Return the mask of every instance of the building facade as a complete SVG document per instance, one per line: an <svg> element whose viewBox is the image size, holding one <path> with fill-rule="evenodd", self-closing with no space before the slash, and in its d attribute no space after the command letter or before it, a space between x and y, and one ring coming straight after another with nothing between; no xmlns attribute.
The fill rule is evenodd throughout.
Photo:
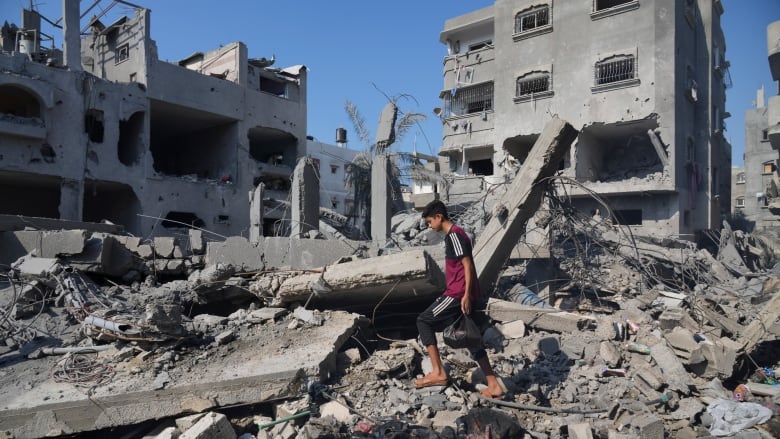
<svg viewBox="0 0 780 439"><path fill-rule="evenodd" d="M346 187L346 176L349 166L360 151L349 149L343 144L337 145L327 144L309 137L307 145L308 154L313 160L318 171L320 191L320 206L332 210L339 214L352 218L357 216L358 212L355 212L354 191ZM356 222L362 225L362 220Z"/></svg>
<svg viewBox="0 0 780 439"><path fill-rule="evenodd" d="M0 213L97 222L105 220L124 225L127 231L140 236L173 234L190 224L224 235L246 235L249 224L248 193L260 182L266 185L266 222L278 219L285 210L276 208L275 201L288 199L291 173L297 159L306 155L306 67L272 68L273 60L249 58L247 47L239 41L208 52L198 52L180 62L159 61L155 42L151 37L151 10L136 7L134 17L123 17L107 26L95 17L86 24L79 21L79 0L66 0L65 4L64 57L44 51L33 37L41 32L36 11L23 11L22 26L4 29L0 62L0 191L5 201L0 208ZM89 30L86 37L79 38L79 27Z"/></svg>
<svg viewBox="0 0 780 439"><path fill-rule="evenodd" d="M637 233L694 240L700 231L719 228L721 217L730 210L731 148L724 136L725 90L730 84L720 17L724 10L719 0L496 0L494 5L446 21L440 39L446 46L441 116L443 122L442 169L457 174L466 185L475 188L510 179L517 172L551 115L558 115L581 131L560 171L583 186L567 189L579 209L594 211L598 206L585 189L595 191L611 205L621 223L634 225Z"/></svg>
<svg viewBox="0 0 780 439"><path fill-rule="evenodd" d="M743 176L737 175L738 181L744 181L744 201L737 201L741 207L741 215L753 230L770 228L780 226L780 218L771 212L769 207L771 199L778 199L778 178L777 169L778 155L769 142L768 131L768 109L764 104L764 89L757 92L756 107L745 112L744 172Z"/></svg>

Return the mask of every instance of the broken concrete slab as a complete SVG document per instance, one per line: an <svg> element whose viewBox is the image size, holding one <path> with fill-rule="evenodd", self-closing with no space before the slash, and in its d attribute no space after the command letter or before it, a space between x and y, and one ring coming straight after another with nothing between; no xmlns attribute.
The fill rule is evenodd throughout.
<svg viewBox="0 0 780 439"><path fill-rule="evenodd" d="M589 423L578 423L576 424L570 424L567 426L568 436L571 439L593 439L591 428Z"/></svg>
<svg viewBox="0 0 780 439"><path fill-rule="evenodd" d="M36 256L41 256L42 240L43 233L40 231L16 231L12 232L0 232L0 264L9 265L18 259L28 254L33 254Z"/></svg>
<svg viewBox="0 0 780 439"><path fill-rule="evenodd" d="M750 353L756 345L762 341L767 333L768 328L771 328L780 316L780 294L775 293L771 299L764 304L763 308L759 312L756 319L750 322L743 332L738 341L744 352Z"/></svg>
<svg viewBox="0 0 780 439"><path fill-rule="evenodd" d="M651 346L651 357L663 372L664 379L669 389L674 390L686 395L690 395L690 388L692 384L690 376L672 349L667 346L665 341L662 340Z"/></svg>
<svg viewBox="0 0 780 439"><path fill-rule="evenodd" d="M55 258L59 256L69 256L83 253L87 238L87 232L84 230L68 230L66 231L48 231L43 233L41 243L42 243L40 256L45 257Z"/></svg>
<svg viewBox="0 0 780 439"><path fill-rule="evenodd" d="M443 284L443 276L436 265L425 250L411 250L400 253L327 266L325 273L309 273L289 278L281 284L276 296L282 303L303 302L309 299L313 292L312 287L315 283L323 285L319 293L310 298L313 306L326 302L331 306L341 303L350 305L375 304L393 288L389 300L415 299L428 300L440 292Z"/></svg>
<svg viewBox="0 0 780 439"><path fill-rule="evenodd" d="M502 267L509 257L520 237L524 234L527 221L535 215L541 203L546 187L544 180L554 175L570 146L579 133L569 124L555 116L548 122L529 153L520 170L506 193L496 205L499 209L498 214L493 216L477 240L473 249L474 262L480 284L485 291L492 290Z"/></svg>
<svg viewBox="0 0 780 439"><path fill-rule="evenodd" d="M509 322L518 320L522 320L526 327L530 327L558 333L571 333L578 332L589 327L595 323L595 319L585 316L573 313L559 311L555 309L546 309L523 305L499 299L490 298L487 307L486 311L489 317L500 322Z"/></svg>
<svg viewBox="0 0 780 439"><path fill-rule="evenodd" d="M694 338L694 334L688 330L683 328L677 327L673 331L663 334L668 346L672 348L677 356L683 360L683 364L688 365L702 363L705 359L701 351L701 346Z"/></svg>
<svg viewBox="0 0 780 439"><path fill-rule="evenodd" d="M194 425L182 433L179 439L236 439L236 433L225 415L220 413L210 412L201 417Z"/></svg>
<svg viewBox="0 0 780 439"><path fill-rule="evenodd" d="M65 259L71 266L84 272L100 274L111 276L120 277L135 266L132 253L114 237L111 235L94 233L87 241L83 252L77 255L71 256Z"/></svg>
<svg viewBox="0 0 780 439"><path fill-rule="evenodd" d="M236 236L227 238L224 242L209 242L207 246L205 260L206 265L227 264L235 266L240 271L260 271L265 267L259 249L251 244L246 238Z"/></svg>
<svg viewBox="0 0 780 439"><path fill-rule="evenodd" d="M342 258L353 255L362 244L356 241L344 240L325 240L303 239L280 237L263 237L259 239L258 247L262 253L262 257L267 269L280 268L303 269L312 269L332 264Z"/></svg>
<svg viewBox="0 0 780 439"><path fill-rule="evenodd" d="M338 350L353 333L361 315L335 311L330 313L323 326L306 326L295 332L309 342L266 349L257 347L269 343L268 334L261 332L252 337L243 337L230 344L234 352L245 352L240 361L225 367L225 363L202 361L193 369L178 368L168 371L170 381L163 389L155 390L151 379L143 375L118 375L111 381L95 387L89 397L68 383L56 383L50 378L30 391L22 388L24 384L12 379L15 368L30 367L22 362L5 367L7 374L0 378L0 383L7 392L7 398L0 403L0 430L8 430L18 439L42 437L54 429L69 434L138 423L148 420L174 416L192 411L232 405L256 403L296 397L304 388L306 381L314 379L324 380L337 371L336 359Z"/></svg>

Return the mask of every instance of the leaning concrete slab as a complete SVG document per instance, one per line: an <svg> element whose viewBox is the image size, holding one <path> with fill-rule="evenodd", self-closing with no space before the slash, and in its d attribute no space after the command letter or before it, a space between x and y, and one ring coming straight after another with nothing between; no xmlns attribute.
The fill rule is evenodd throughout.
<svg viewBox="0 0 780 439"><path fill-rule="evenodd" d="M591 318L578 314L560 311L552 308L548 309L523 305L512 302L491 298L488 302L486 313L493 319L503 323L518 320L522 320L526 326L538 329L560 333L576 333L590 326L595 320Z"/></svg>
<svg viewBox="0 0 780 439"><path fill-rule="evenodd" d="M290 236L296 237L300 237L312 230L318 230L319 226L319 178L313 160L305 156L299 160L293 172L293 179L291 192L292 198L291 229Z"/></svg>
<svg viewBox="0 0 780 439"><path fill-rule="evenodd" d="M290 278L281 284L276 296L284 303L306 301L312 294L312 286L321 285L320 293L312 297L311 303L315 305L327 302L329 306L337 306L341 303L353 305L377 303L393 288L390 303L400 298L409 299L413 298L426 299L440 292L443 284L443 275L438 267L425 250L411 250L394 254L327 266L324 273L311 273Z"/></svg>
<svg viewBox="0 0 780 439"><path fill-rule="evenodd" d="M485 291L491 291L502 267L510 256L520 237L524 234L527 221L534 215L540 206L545 189L544 179L554 175L570 146L577 136L579 132L565 121L555 117L547 124L535 143L522 167L505 194L497 204L505 209L503 214L494 215L476 241L473 253L480 284Z"/></svg>
<svg viewBox="0 0 780 439"><path fill-rule="evenodd" d="M306 343L284 341L285 321L272 328L230 342L231 355L221 360L219 355L203 358L192 368L180 366L167 371L171 382L159 390L154 388L154 371L134 375L117 367L117 375L109 382L93 388L90 394L67 383L58 383L49 378L27 390L17 376L23 368L30 368L33 360L19 361L5 367L6 374L0 377L0 384L5 397L0 403L0 431L8 431L17 439L44 437L52 433L71 434L108 428L239 404L251 404L296 397L304 390L307 379L324 380L336 372L336 353L355 331L361 315L333 310L322 326L305 326L293 332ZM46 357L35 361L40 371L48 371L58 359Z"/></svg>

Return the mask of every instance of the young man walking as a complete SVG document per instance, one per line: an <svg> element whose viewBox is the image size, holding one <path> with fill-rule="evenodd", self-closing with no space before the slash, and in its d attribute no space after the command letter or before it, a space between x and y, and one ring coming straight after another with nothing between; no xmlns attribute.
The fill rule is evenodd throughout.
<svg viewBox="0 0 780 439"><path fill-rule="evenodd" d="M436 200L427 205L422 214L431 229L445 234L445 267L446 289L429 307L418 316L417 323L420 338L431 359L432 372L415 381L416 388L445 385L449 384L449 379L443 366L437 344L435 332L440 331L453 322L462 314L469 314L475 304L480 303L480 291L473 259L471 241L465 231L450 220L446 207L443 202ZM482 391L481 395L488 398L499 398L503 396L503 389L491 366L485 350L481 346L477 349L470 349L471 356L478 363L486 378L487 388Z"/></svg>

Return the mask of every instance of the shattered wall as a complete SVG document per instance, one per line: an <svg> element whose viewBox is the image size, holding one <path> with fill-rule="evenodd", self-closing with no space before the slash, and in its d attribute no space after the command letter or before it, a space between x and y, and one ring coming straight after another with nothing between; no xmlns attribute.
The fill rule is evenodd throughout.
<svg viewBox="0 0 780 439"><path fill-rule="evenodd" d="M249 219L246 195L256 184L274 178L288 179L297 158L306 154L306 68L300 65L284 69L251 67L253 73L271 76L284 85L285 94L266 92L259 83L249 85L248 49L240 41L208 53L204 56L224 61L223 65L198 66L203 73L157 59L156 43L150 37L150 10L136 8L134 17L124 17L107 26L95 21L81 44L84 73L38 64L19 54L0 54L0 147L0 177L4 181L3 190L21 201L5 205L1 213L91 221L109 220L138 235L169 235L186 226L168 220L162 228L158 217L204 227L223 235L237 235L248 228ZM269 196L283 201L289 197L289 187L270 187ZM228 74L215 74L223 66ZM286 211L277 209L276 218ZM23 200L43 200L40 204Z"/></svg>

